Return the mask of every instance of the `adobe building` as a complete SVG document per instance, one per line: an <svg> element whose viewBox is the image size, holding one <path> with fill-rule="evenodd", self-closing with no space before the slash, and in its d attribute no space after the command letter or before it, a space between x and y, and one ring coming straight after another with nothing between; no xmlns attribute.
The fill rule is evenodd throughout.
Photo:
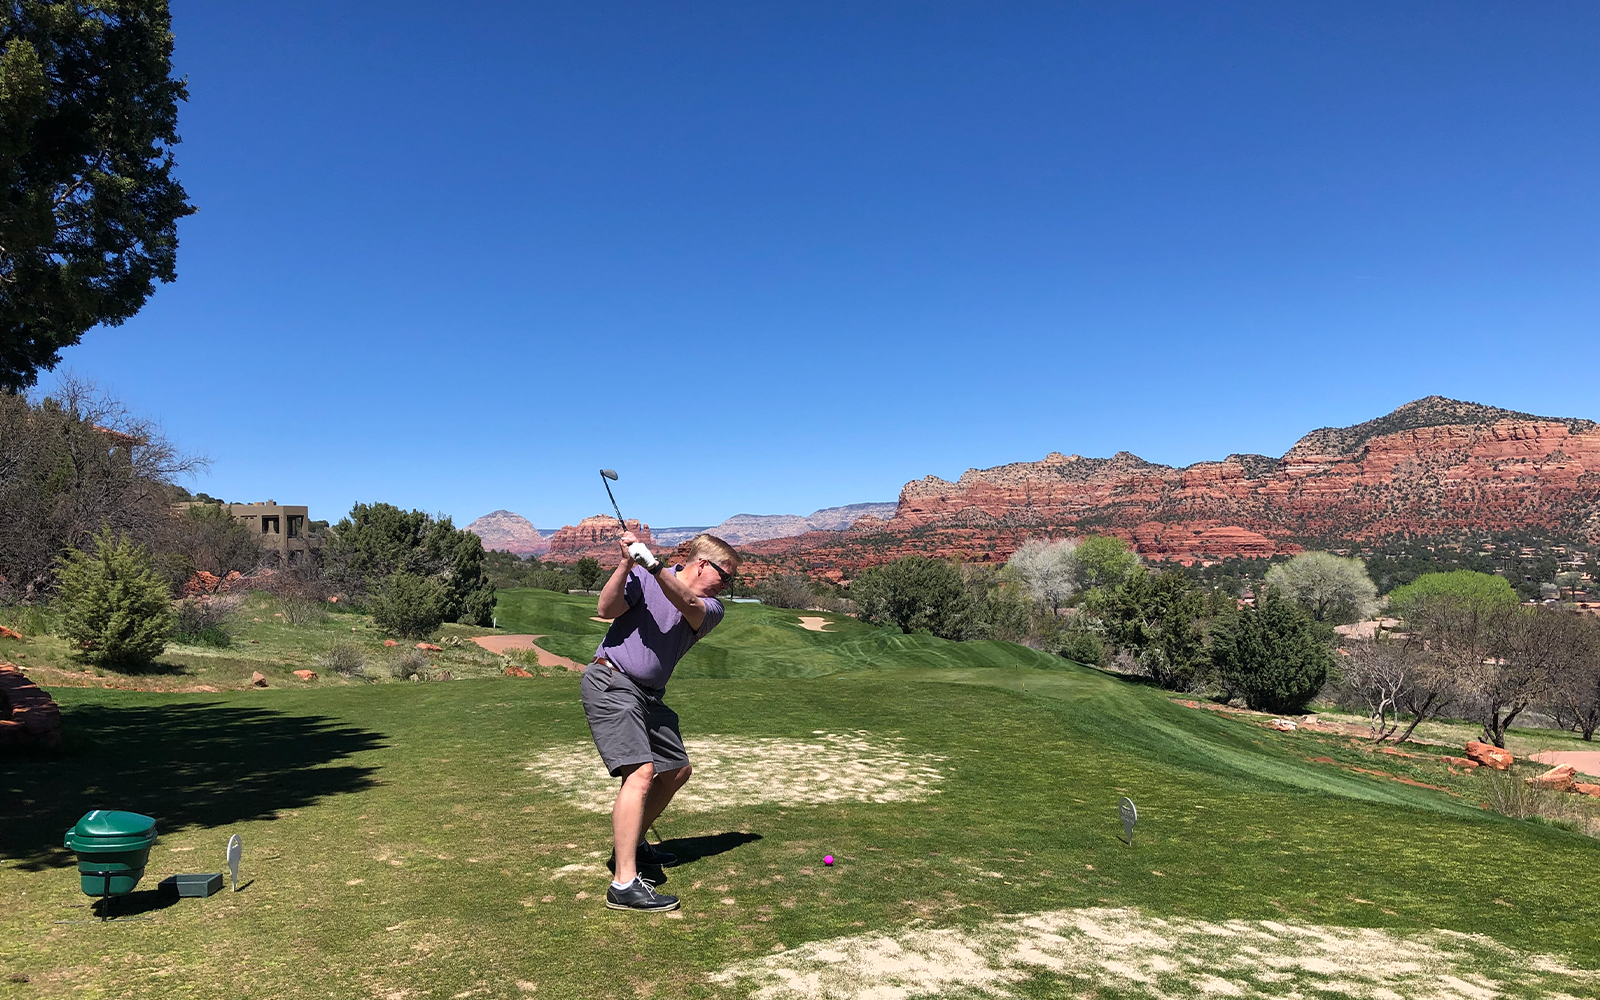
<svg viewBox="0 0 1600 1000"><path fill-rule="evenodd" d="M277 505L273 500L266 503L229 504L230 512L234 518L247 524L258 539L264 552L277 553L279 567L293 567L309 562L314 543L308 532L308 506Z"/></svg>

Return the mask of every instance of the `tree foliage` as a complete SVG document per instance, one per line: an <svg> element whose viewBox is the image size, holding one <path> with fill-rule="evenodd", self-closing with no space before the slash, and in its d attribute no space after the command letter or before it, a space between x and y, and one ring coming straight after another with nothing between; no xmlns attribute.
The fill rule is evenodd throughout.
<svg viewBox="0 0 1600 1000"><path fill-rule="evenodd" d="M1057 613L1070 601L1077 588L1078 562L1076 557L1077 543L1067 539L1045 540L1031 538L1024 541L1007 562L1006 571L1034 600Z"/></svg>
<svg viewBox="0 0 1600 1000"><path fill-rule="evenodd" d="M92 539L92 553L76 548L68 550L60 560L59 633L75 643L89 660L107 665L122 666L147 662L161 653L175 624L167 584L153 569L147 550L107 527Z"/></svg>
<svg viewBox="0 0 1600 1000"><path fill-rule="evenodd" d="M754 592L755 596L768 606L792 609L809 609L817 603L817 597L808 578L802 574L791 573L774 575L763 580L756 586Z"/></svg>
<svg viewBox="0 0 1600 1000"><path fill-rule="evenodd" d="M959 568L947 560L916 556L906 556L892 562L866 570L851 583L850 591L859 608L860 620L897 627L905 634L923 630L942 638L957 639L969 637L971 603Z"/></svg>
<svg viewBox="0 0 1600 1000"><path fill-rule="evenodd" d="M1410 583L1395 589L1389 595L1389 613L1408 620L1416 615L1419 605L1430 599L1438 598L1482 612L1517 603L1517 595L1507 580L1501 576L1468 570L1458 570L1449 572L1424 574Z"/></svg>
<svg viewBox="0 0 1600 1000"><path fill-rule="evenodd" d="M1324 552L1301 553L1286 562L1272 566L1265 575L1265 585L1276 589L1282 596L1295 600L1308 610L1315 621L1333 624L1343 624L1368 619L1377 608L1377 590L1360 559L1343 558Z"/></svg>
<svg viewBox="0 0 1600 1000"><path fill-rule="evenodd" d="M1321 690L1333 665L1333 655L1327 641L1306 610L1297 603L1277 596L1270 590L1262 595L1257 606L1243 606L1220 617L1211 634L1211 660L1224 686L1243 695L1251 709L1275 712L1299 712Z"/></svg>
<svg viewBox="0 0 1600 1000"><path fill-rule="evenodd" d="M1112 536L1089 536L1080 541L1075 550L1077 569L1077 584L1081 590L1115 587L1144 567L1141 559L1123 539Z"/></svg>
<svg viewBox="0 0 1600 1000"><path fill-rule="evenodd" d="M52 592L57 558L69 548L83 547L104 527L109 527L159 553L173 540L169 504L185 495L175 481L203 467L203 460L182 455L150 422L137 417L87 382L65 377L52 395L33 402L17 394L0 393L0 599L36 600Z"/></svg>
<svg viewBox="0 0 1600 1000"><path fill-rule="evenodd" d="M407 638L422 638L431 634L446 619L450 598L446 585L436 576L426 576L400 571L386 577L369 600L369 609L375 624L386 633Z"/></svg>
<svg viewBox="0 0 1600 1000"><path fill-rule="evenodd" d="M1085 597L1081 613L1101 621L1106 639L1131 653L1141 668L1163 687L1187 690L1199 678L1207 662L1201 623L1206 607L1205 598L1185 575L1175 570L1152 575L1142 570L1128 574L1116 586L1097 588Z"/></svg>
<svg viewBox="0 0 1600 1000"><path fill-rule="evenodd" d="M0 389L19 390L29 386L92 326L120 324L141 309L157 282L175 280L178 220L194 211L173 172L178 102L187 98L185 82L171 78L172 37L166 0L0 0L0 181L6 188L0 211Z"/></svg>
<svg viewBox="0 0 1600 1000"><path fill-rule="evenodd" d="M444 591L443 620L476 625L492 624L495 587L485 573L481 539L474 533L456 529L449 517L435 518L419 510L405 511L387 503L355 504L349 515L332 528L325 555L329 576L355 594L376 595L391 575L402 574L437 579Z"/></svg>

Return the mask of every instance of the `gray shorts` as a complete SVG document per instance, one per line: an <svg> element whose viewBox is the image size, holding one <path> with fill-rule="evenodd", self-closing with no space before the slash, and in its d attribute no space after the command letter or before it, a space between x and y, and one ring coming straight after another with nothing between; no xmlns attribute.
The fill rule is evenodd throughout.
<svg viewBox="0 0 1600 1000"><path fill-rule="evenodd" d="M619 670L607 664L597 662L589 665L583 672L580 684L581 699L594 742L610 774L618 777L623 768L652 761L656 772L674 771L690 763L679 730L679 716L661 701L661 692L642 688Z"/></svg>

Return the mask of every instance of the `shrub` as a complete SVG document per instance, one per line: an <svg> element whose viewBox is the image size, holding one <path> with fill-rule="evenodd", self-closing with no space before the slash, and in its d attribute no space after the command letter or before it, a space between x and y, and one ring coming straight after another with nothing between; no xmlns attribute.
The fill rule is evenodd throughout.
<svg viewBox="0 0 1600 1000"><path fill-rule="evenodd" d="M408 573L395 573L385 580L368 604L375 624L387 634L409 638L422 638L436 630L444 622L448 597L445 586L436 579Z"/></svg>
<svg viewBox="0 0 1600 1000"><path fill-rule="evenodd" d="M1278 597L1270 589L1263 594L1259 607L1245 606L1219 619L1212 633L1211 660L1221 681L1230 691L1243 695L1251 709L1286 713L1300 711L1322 689L1332 665L1332 652L1307 611L1294 601Z"/></svg>
<svg viewBox="0 0 1600 1000"><path fill-rule="evenodd" d="M424 676L423 671L428 665L427 657L422 651L413 649L404 651L391 663L390 668L392 675L398 680L406 680L419 679Z"/></svg>
<svg viewBox="0 0 1600 1000"><path fill-rule="evenodd" d="M362 650L358 645L348 642L337 642L317 657L316 664L325 672L334 673L347 677L365 677L365 658Z"/></svg>
<svg viewBox="0 0 1600 1000"><path fill-rule="evenodd" d="M1105 657L1104 643L1099 633L1090 628L1083 627L1064 628L1058 635L1056 652L1063 657L1086 665L1099 665Z"/></svg>
<svg viewBox="0 0 1600 1000"><path fill-rule="evenodd" d="M332 530L323 554L330 578L352 596L377 592L397 573L434 578L444 593L443 619L473 625L490 625L495 601L495 587L484 570L485 553L478 535L454 527L450 517L434 518L418 510L407 512L388 504L358 504Z"/></svg>
<svg viewBox="0 0 1600 1000"><path fill-rule="evenodd" d="M192 645L202 645L224 648L231 646L235 632L234 614L240 599L232 594L211 596L194 596L182 599L174 604L174 620L172 641Z"/></svg>
<svg viewBox="0 0 1600 1000"><path fill-rule="evenodd" d="M942 638L959 640L966 637L970 619L971 602L958 567L949 561L918 556L907 556L887 564L866 570L851 584L851 596L858 603L860 620L876 624L897 626L905 633L925 631Z"/></svg>
<svg viewBox="0 0 1600 1000"><path fill-rule="evenodd" d="M166 583L154 570L147 550L107 527L93 538L94 555L77 548L69 549L58 561L61 615L60 634L76 643L91 661L109 665L135 664L149 661L162 652L175 623Z"/></svg>
<svg viewBox="0 0 1600 1000"><path fill-rule="evenodd" d="M755 587L754 593L763 603L773 607L793 609L806 609L812 607L816 600L809 579L801 574L783 574L766 579Z"/></svg>

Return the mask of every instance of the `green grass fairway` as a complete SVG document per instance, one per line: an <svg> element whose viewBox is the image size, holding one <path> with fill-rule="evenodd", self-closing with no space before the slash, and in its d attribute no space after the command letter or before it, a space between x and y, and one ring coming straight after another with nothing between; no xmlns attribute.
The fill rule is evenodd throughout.
<svg viewBox="0 0 1600 1000"><path fill-rule="evenodd" d="M1433 759L1376 756L1351 740L1268 732L1256 720L1181 707L1157 691L1009 646L902 639L843 619L832 634L790 629L796 613L743 605L685 663L669 694L700 757L696 807L670 811L658 831L685 859L664 888L685 898L680 913L643 916L603 908L609 816L583 807L601 786L571 768L588 743L574 676L180 694L57 688L70 738L59 752L0 757L0 997L323 997L424 998L1079 996L1570 998L1599 996L1600 843L1551 826L1506 819L1478 808L1480 775L1451 775ZM157 816L162 834L128 920L94 924L60 837L90 807L131 808ZM577 599L512 591L501 605L501 627L553 636L550 648L582 659L600 630ZM167 902L146 891L170 873L218 871L231 833L244 838L243 892ZM1142 813L1132 848L1120 842L1115 803L1127 793Z"/></svg>
<svg viewBox="0 0 1600 1000"><path fill-rule="evenodd" d="M675 678L734 677L819 677L852 670L901 666L969 668L974 667L1028 667L1051 670L1063 668L1062 659L1013 644L986 641L953 643L923 635L908 635L864 624L844 615L774 608L762 605L729 602L722 622L675 671ZM529 589L500 592L496 620L503 631L546 635L539 645L581 663L588 663L608 626L595 620L596 598ZM826 618L826 632L809 631L798 624L801 615Z"/></svg>

